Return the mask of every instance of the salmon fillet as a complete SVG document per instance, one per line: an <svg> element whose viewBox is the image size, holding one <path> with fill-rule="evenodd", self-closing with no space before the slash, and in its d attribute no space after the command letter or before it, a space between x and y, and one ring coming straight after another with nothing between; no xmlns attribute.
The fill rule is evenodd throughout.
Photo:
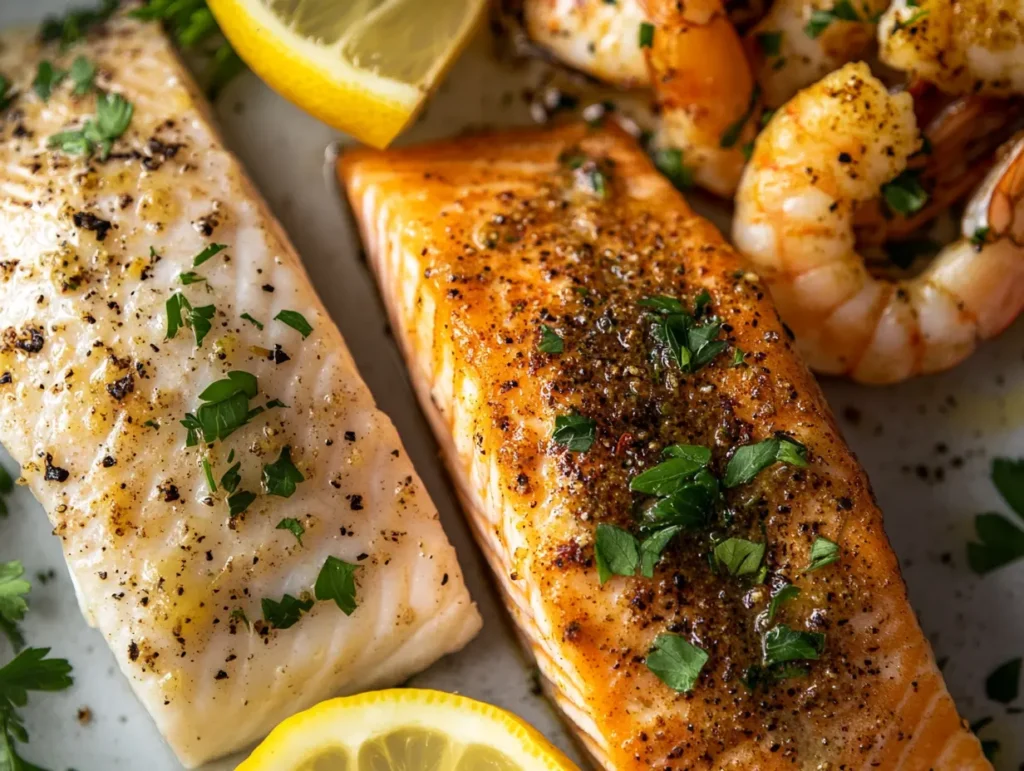
<svg viewBox="0 0 1024 771"><path fill-rule="evenodd" d="M990 769L975 738L959 717L915 617L865 475L844 443L821 392L798 356L761 284L710 224L695 215L631 138L618 130L573 126L471 137L406 150L346 152L338 166L415 383L481 545L501 585L506 604L561 708L596 761L605 769ZM637 576L637 543L652 533L665 535L667 544ZM710 484L696 519L686 520L685 500L703 483ZM674 458L695 458L687 483L666 477ZM784 462L750 464L753 444ZM656 530L668 514L687 524L674 531ZM683 321L699 337L672 338ZM682 347L694 355L684 367Z"/></svg>
<svg viewBox="0 0 1024 771"><path fill-rule="evenodd" d="M331 695L397 683L468 641L482 624L435 511L389 419L377 409L344 344L281 229L213 127L206 106L158 25L116 19L65 51L25 33L0 36L0 71L13 82L10 102L0 114L0 441L21 466L22 479L46 509L63 547L84 615L104 634L125 674L183 764L191 766L244 747L293 713ZM116 133L97 87L133 105L127 126L105 153L100 133L89 156L74 136L49 140L101 115L99 132ZM32 87L41 60L66 71L80 55L97 70L95 84L79 95L69 75L44 100Z"/></svg>

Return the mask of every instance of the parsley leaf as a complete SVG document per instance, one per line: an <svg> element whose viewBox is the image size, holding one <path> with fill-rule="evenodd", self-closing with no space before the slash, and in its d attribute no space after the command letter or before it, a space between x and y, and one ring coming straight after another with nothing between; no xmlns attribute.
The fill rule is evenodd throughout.
<svg viewBox="0 0 1024 771"><path fill-rule="evenodd" d="M653 578L655 566L664 550L674 537L682 531L683 527L679 525L674 525L658 530L640 542L639 549L641 574L647 578Z"/></svg>
<svg viewBox="0 0 1024 771"><path fill-rule="evenodd" d="M596 526L595 541L595 557L598 569L599 581L602 585L613 575L633 576L640 564L639 546L634 536L625 530L609 524L601 523Z"/></svg>
<svg viewBox="0 0 1024 771"><path fill-rule="evenodd" d="M726 149L734 147L740 138L746 125L755 112L761 95L759 86L756 84L752 90L746 111L734 123L727 127L720 138L720 147Z"/></svg>
<svg viewBox="0 0 1024 771"><path fill-rule="evenodd" d="M302 537L306 529L299 520L294 518L284 518L280 520L275 529L282 530L286 530L292 533L295 537L300 545L302 545Z"/></svg>
<svg viewBox="0 0 1024 771"><path fill-rule="evenodd" d="M40 31L40 38L43 42L60 41L62 50L76 42L84 39L89 29L100 24L110 18L119 6L119 0L103 0L99 7L94 9L76 9L70 10L61 17L48 17L43 22Z"/></svg>
<svg viewBox="0 0 1024 771"><path fill-rule="evenodd" d="M643 298L637 302L639 306L652 309L663 314L679 313L681 314L687 312L680 300L673 297L662 295L656 295Z"/></svg>
<svg viewBox="0 0 1024 771"><path fill-rule="evenodd" d="M766 632L763 639L763 663L768 666L796 660L817 660L824 647L824 635L820 633L797 631L784 624L780 624Z"/></svg>
<svg viewBox="0 0 1024 771"><path fill-rule="evenodd" d="M183 294L176 292L165 302L167 317L167 330L166 339L173 339L182 326L192 327L197 347L201 347L204 339L212 328L212 319L216 311L215 306L211 305L194 308Z"/></svg>
<svg viewBox="0 0 1024 771"><path fill-rule="evenodd" d="M662 148L654 151L651 157L655 166L678 190L683 191L692 187L694 182L694 171L692 167L684 165L682 151L677 148Z"/></svg>
<svg viewBox="0 0 1024 771"><path fill-rule="evenodd" d="M224 244L212 243L206 247L193 258L193 267L197 267L204 263L228 247Z"/></svg>
<svg viewBox="0 0 1024 771"><path fill-rule="evenodd" d="M180 273L177 279L184 285L188 285L200 282L205 282L206 278L199 274L192 271Z"/></svg>
<svg viewBox="0 0 1024 771"><path fill-rule="evenodd" d="M298 599L286 593L279 602L268 598L262 598L261 606L264 619L272 628L284 630L291 627L300 620L302 614L312 608L314 601L310 599Z"/></svg>
<svg viewBox="0 0 1024 771"><path fill-rule="evenodd" d="M11 85L10 81L2 75L0 75L0 110L4 110L10 104L13 99L13 95L10 91Z"/></svg>
<svg viewBox="0 0 1024 771"><path fill-rule="evenodd" d="M202 465L208 488L211 493L217 491L217 487L215 482L211 465L208 459L204 457L202 460Z"/></svg>
<svg viewBox="0 0 1024 771"><path fill-rule="evenodd" d="M681 487L683 482L691 478L702 468L706 466L707 460L702 461L683 455L670 457L666 460L632 478L629 487L631 491L666 497Z"/></svg>
<svg viewBox="0 0 1024 771"><path fill-rule="evenodd" d="M998 491L1005 501L1017 515L1024 519L1024 459L994 458L991 467L991 478Z"/></svg>
<svg viewBox="0 0 1024 771"><path fill-rule="evenodd" d="M804 28L805 34L813 39L817 38L835 21L863 21L849 0L838 0L831 9L817 9L812 12L809 22Z"/></svg>
<svg viewBox="0 0 1024 771"><path fill-rule="evenodd" d="M249 314L247 313L241 314L241 318L251 323L256 326L258 330L262 331L264 329L264 325Z"/></svg>
<svg viewBox="0 0 1024 771"><path fill-rule="evenodd" d="M556 416L554 430L552 436L554 442L564 445L572 452L584 453L588 451L595 440L596 430L596 425L593 420L575 413L565 415Z"/></svg>
<svg viewBox="0 0 1024 771"><path fill-rule="evenodd" d="M224 474L221 478L220 482L227 492L234 493L241 481L239 471L241 463L236 461Z"/></svg>
<svg viewBox="0 0 1024 771"><path fill-rule="evenodd" d="M304 340L312 333L313 328L308 322L303 315L295 311L289 310L282 310L274 319L282 322L296 330L302 335Z"/></svg>
<svg viewBox="0 0 1024 771"><path fill-rule="evenodd" d="M37 94L44 102L48 100L54 88L67 76L67 72L61 69L55 68L51 62L47 60L41 60L37 66L37 73L33 83L33 88Z"/></svg>
<svg viewBox="0 0 1024 771"><path fill-rule="evenodd" d="M772 597L767 610L766 619L768 623L772 622L779 608L785 603L797 597L802 592L799 588L791 584L787 584L779 589Z"/></svg>
<svg viewBox="0 0 1024 771"><path fill-rule="evenodd" d="M983 226L975 229L970 239L970 243L977 249L980 250L985 245L988 239L992 229L988 226Z"/></svg>
<svg viewBox="0 0 1024 771"><path fill-rule="evenodd" d="M708 658L708 654L702 649L690 643L679 635L665 633L660 635L655 639L652 651L646 657L646 667L663 682L675 691L687 693L692 690Z"/></svg>
<svg viewBox="0 0 1024 771"><path fill-rule="evenodd" d="M544 353L559 354L564 352L564 341L553 328L547 325L541 325L541 338L537 345L537 350Z"/></svg>
<svg viewBox="0 0 1024 771"><path fill-rule="evenodd" d="M891 181L882 186L882 193L888 207L894 212L905 216L909 216L921 210L928 203L929 195L920 182L920 174L913 170L906 170Z"/></svg>
<svg viewBox="0 0 1024 771"><path fill-rule="evenodd" d="M733 537L725 540L716 545L713 551L713 558L716 565L725 569L731 576L743 576L757 573L761 565L766 549L766 544Z"/></svg>
<svg viewBox="0 0 1024 771"><path fill-rule="evenodd" d="M818 536L815 540L812 545L810 553L810 562L803 572L810 572L822 568L835 562L839 559L840 551L838 544L826 538Z"/></svg>
<svg viewBox="0 0 1024 771"><path fill-rule="evenodd" d="M356 590L354 576L355 572L360 566L351 564L332 556L328 556L318 575L314 589L316 599L322 601L334 601L341 610L347 615L351 615L357 607L355 596Z"/></svg>
<svg viewBox="0 0 1024 771"><path fill-rule="evenodd" d="M48 146L72 155L91 155L98 146L101 159L106 160L110 153L113 142L123 134L130 122L133 112L133 105L118 94L102 93L97 100L97 110L94 118L87 119L80 129L65 131L51 136L48 141Z"/></svg>
<svg viewBox="0 0 1024 771"><path fill-rule="evenodd" d="M5 634L16 651L21 649L24 644L24 640L16 623L22 620L28 608L24 595L30 591L30 584L22 578L24 572L22 564L17 561L0 563L0 630Z"/></svg>
<svg viewBox="0 0 1024 771"><path fill-rule="evenodd" d="M719 495L719 481L704 468L692 477L693 478L671 493L644 510L641 516L641 530L645 531L668 526L678 526L689 529L705 527Z"/></svg>
<svg viewBox="0 0 1024 771"><path fill-rule="evenodd" d="M780 31L766 31L755 34L755 40L758 46L765 56L772 57L779 56L781 52L781 48L783 33Z"/></svg>
<svg viewBox="0 0 1024 771"><path fill-rule="evenodd" d="M291 497L294 493L298 483L304 482L304 477L292 462L290 454L292 448L286 445L282 448L278 460L263 467L263 484L268 494L286 498Z"/></svg>
<svg viewBox="0 0 1024 771"><path fill-rule="evenodd" d="M724 480L725 487L730 488L749 482L761 471L778 462L803 467L808 465L805 446L786 437L776 436L751 445L746 445L738 448L728 463Z"/></svg>
<svg viewBox="0 0 1024 771"><path fill-rule="evenodd" d="M655 30L655 26L647 22L642 22L639 27L638 42L640 48L651 48L653 45Z"/></svg>
<svg viewBox="0 0 1024 771"><path fill-rule="evenodd" d="M188 412L180 422L188 431L186 446L194 446L198 443L200 432L207 443L224 439L255 416L263 412L264 408L260 407L249 409L249 399L255 397L258 391L257 378L249 373L241 371L231 371L226 379L216 381L205 389L199 396L202 403L195 414Z"/></svg>
<svg viewBox="0 0 1024 771"><path fill-rule="evenodd" d="M969 566L973 572L983 575L1011 563L1024 558L1024 532L1007 518L1000 514L990 512L976 515L975 520L976 535L979 542L968 542L967 547L967 557Z"/></svg>
<svg viewBox="0 0 1024 771"><path fill-rule="evenodd" d="M989 674L985 682L986 696L992 700L1004 704L1008 704L1016 700L1019 694L1020 677L1022 664L1022 659L1018 657L1002 664Z"/></svg>
<svg viewBox="0 0 1024 771"><path fill-rule="evenodd" d="M229 512L229 516L233 518L241 514L255 501L258 496L254 493L242 490L232 495L228 498Z"/></svg>
<svg viewBox="0 0 1024 771"><path fill-rule="evenodd" d="M74 85L73 89L73 93L77 95L85 95L92 87L96 72L95 66L84 56L79 55L73 62L68 74L69 74Z"/></svg>

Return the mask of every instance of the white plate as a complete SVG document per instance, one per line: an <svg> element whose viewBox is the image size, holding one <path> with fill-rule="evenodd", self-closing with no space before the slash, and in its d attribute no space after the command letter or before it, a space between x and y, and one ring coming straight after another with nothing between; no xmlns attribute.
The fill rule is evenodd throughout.
<svg viewBox="0 0 1024 771"><path fill-rule="evenodd" d="M944 668L946 679L963 716L972 721L991 715L996 720L982 735L1003 742L997 768L1017 768L1024 759L1023 718L984 698L984 678L997 665L1024 652L1024 615L1019 612L1024 580L1024 562L978 579L966 568L965 547L973 532L973 514L989 510L1009 513L988 479L990 458L1024 453L1024 323L1017 324L954 372L893 388L873 389L834 381L824 387L849 441L867 469L886 517L886 527L901 562L914 606ZM237 152L288 232L381 407L392 417L441 514L485 619L484 632L464 650L413 679L411 684L457 691L507 707L527 719L575 758L580 755L548 702L534 693L533 668L522 653L449 487L434 442L419 411L361 256L360 244L324 170L325 150L337 133L304 115L248 74L231 85L216 106L229 147ZM32 608L24 627L31 645L48 645L75 665L75 686L65 693L34 695L25 713L32 739L23 754L45 768L90 771L147 767L147 771L176 771L181 768L121 676L101 635L87 626L78 611L58 543L41 508L25 490L17 489L8 501L13 514L0 524L0 560L22 559L30 576L53 569L54 579L33 582ZM458 63L424 118L404 141L449 135L468 127L529 120L521 89L540 80L536 69L498 65L492 57L490 41L483 35ZM69 5L65 0L0 0L0 26L34 22ZM81 725L76 713L87 706L92 721ZM13 470L12 461L0 450L0 463ZM0 662L10 654L0 641Z"/></svg>

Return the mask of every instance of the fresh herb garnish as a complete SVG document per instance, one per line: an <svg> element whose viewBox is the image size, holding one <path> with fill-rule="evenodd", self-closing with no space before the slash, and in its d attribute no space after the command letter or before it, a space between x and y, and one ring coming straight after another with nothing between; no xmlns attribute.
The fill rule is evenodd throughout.
<svg viewBox="0 0 1024 771"><path fill-rule="evenodd" d="M258 330L262 331L264 329L264 325L256 319L247 313L241 314L241 318L251 323L256 326Z"/></svg>
<svg viewBox="0 0 1024 771"><path fill-rule="evenodd" d="M10 475L2 465L0 465L0 495L6 495L13 489L13 480ZM9 516L6 504L4 500L0 497L0 518Z"/></svg>
<svg viewBox="0 0 1024 771"><path fill-rule="evenodd" d="M243 490L233 494L228 498L229 512L229 516L233 518L243 513L258 497L255 493Z"/></svg>
<svg viewBox="0 0 1024 771"><path fill-rule="evenodd" d="M693 477L696 473L707 465L710 459L710 449L701 447L686 447L698 451L692 454L681 451L679 455L669 454L667 459L632 478L629 487L631 491L660 496L667 496L679 489L683 482ZM676 445L672 447L681 449L685 446Z"/></svg>
<svg viewBox="0 0 1024 771"><path fill-rule="evenodd" d="M725 540L717 544L712 552L714 564L733 576L741 576L755 574L759 571L766 549L765 544L734 537Z"/></svg>
<svg viewBox="0 0 1024 771"><path fill-rule="evenodd" d="M71 67L68 73L74 85L73 89L73 93L77 95L83 95L89 92L93 86L96 72L95 66L84 56L78 56L73 62Z"/></svg>
<svg viewBox="0 0 1024 771"><path fill-rule="evenodd" d="M641 299L638 304L656 312L659 316L653 330L654 338L666 346L672 358L684 372L693 373L704 367L729 346L726 341L716 339L721 329L721 322L712 316L701 323L694 317L705 309L707 302L699 303L694 315L688 314L680 301L667 296L654 296Z"/></svg>
<svg viewBox="0 0 1024 771"><path fill-rule="evenodd" d="M655 566L664 550L675 536L684 530L681 525L672 525L657 530L639 543L640 566L641 574L647 578L653 578Z"/></svg>
<svg viewBox="0 0 1024 771"><path fill-rule="evenodd" d="M970 243L978 249L980 250L988 240L991 230L990 226L983 226L975 229L970 239Z"/></svg>
<svg viewBox="0 0 1024 771"><path fill-rule="evenodd" d="M225 472L220 481L221 484L228 493L234 493L241 481L239 470L242 463L237 462Z"/></svg>
<svg viewBox="0 0 1024 771"><path fill-rule="evenodd" d="M758 46L764 55L768 57L780 56L783 33L780 31L765 31L756 34L755 39Z"/></svg>
<svg viewBox="0 0 1024 771"><path fill-rule="evenodd" d="M189 326L193 330L197 348L201 346L205 337L212 328L212 319L217 309L213 305L193 307L184 295L176 293L166 300L167 324L167 339L174 338L178 330L183 326Z"/></svg>
<svg viewBox="0 0 1024 771"><path fill-rule="evenodd" d="M193 259L193 267L198 267L228 247L223 244L213 243L210 244L197 254Z"/></svg>
<svg viewBox="0 0 1024 771"><path fill-rule="evenodd" d="M719 481L706 470L701 470L679 488L644 510L641 516L641 529L646 532L662 527L677 526L688 529L700 528L707 525L709 516L719 497Z"/></svg>
<svg viewBox="0 0 1024 771"><path fill-rule="evenodd" d="M683 191L692 187L694 182L694 169L683 164L683 152L676 148L661 148L653 151L651 155L653 163L662 174L667 177L676 189Z"/></svg>
<svg viewBox="0 0 1024 771"><path fill-rule="evenodd" d="M334 601L341 610L347 615L351 615L357 607L355 596L356 591L354 575L359 566L351 564L332 556L328 556L318 575L314 589L316 599L322 601Z"/></svg>
<svg viewBox="0 0 1024 771"><path fill-rule="evenodd" d="M224 439L251 419L262 412L264 408L260 407L249 409L249 399L254 398L258 390L256 377L247 372L233 371L228 374L228 378L217 381L204 390L199 398L203 402L194 414L189 413L180 421L188 431L186 446L197 445L200 433L206 443Z"/></svg>
<svg viewBox="0 0 1024 771"><path fill-rule="evenodd" d="M122 135L129 125L133 112L133 105L118 94L104 93L98 95L96 117L87 119L80 129L61 132L50 137L47 145L72 155L91 155L98 146L101 159L106 160L110 153L114 141Z"/></svg>
<svg viewBox="0 0 1024 771"><path fill-rule="evenodd" d="M761 94L759 86L755 85L752 90L746 111L734 123L727 127L720 138L720 147L726 149L731 148L736 145L742 134L744 128L756 110Z"/></svg>
<svg viewBox="0 0 1024 771"><path fill-rule="evenodd" d="M211 493L217 491L217 485L216 485L211 465L208 459L204 457L202 460L202 465L208 488Z"/></svg>
<svg viewBox="0 0 1024 771"><path fill-rule="evenodd" d="M302 545L302 537L306 529L299 520L294 518L282 518L276 526L277 530L286 530L292 533L297 540L300 546Z"/></svg>
<svg viewBox="0 0 1024 771"><path fill-rule="evenodd" d="M181 273L178 277L180 282L184 285L189 285L200 282L205 282L206 278L199 274L191 271Z"/></svg>
<svg viewBox="0 0 1024 771"><path fill-rule="evenodd" d="M237 608L232 610L229 616L230 620L243 622L247 629L250 627L250 623L243 609Z"/></svg>
<svg viewBox="0 0 1024 771"><path fill-rule="evenodd" d="M803 572L810 572L822 568L835 562L839 559L840 551L838 544L826 538L818 536L815 540L812 545L810 553L810 562Z"/></svg>
<svg viewBox="0 0 1024 771"><path fill-rule="evenodd" d="M312 332L313 328L308 322L303 315L295 311L289 310L282 310L274 319L282 322L299 332L305 340Z"/></svg>
<svg viewBox="0 0 1024 771"><path fill-rule="evenodd" d="M669 687L678 692L688 693L692 690L708 658L708 654L702 649L690 643L679 635L665 633L658 635L651 650L646 659L647 668Z"/></svg>
<svg viewBox="0 0 1024 771"><path fill-rule="evenodd" d="M640 48L651 48L653 44L655 29L653 24L646 22L642 22L639 27L638 42Z"/></svg>
<svg viewBox="0 0 1024 771"><path fill-rule="evenodd" d="M268 494L286 498L291 497L294 493L298 483L304 482L304 477L291 460L291 447L286 445L282 448L278 460L263 467L263 484Z"/></svg>
<svg viewBox="0 0 1024 771"><path fill-rule="evenodd" d="M985 682L986 696L992 700L1004 704L1008 704L1016 700L1019 694L1020 677L1022 664L1022 659L1019 657L1005 662L989 674Z"/></svg>
<svg viewBox="0 0 1024 771"><path fill-rule="evenodd" d="M790 661L803 660L817 660L824 647L824 635L820 633L797 631L784 624L780 624L766 632L763 639L763 661L766 666L772 666Z"/></svg>
<svg viewBox="0 0 1024 771"><path fill-rule="evenodd" d="M1 74L0 76L0 110L4 110L10 104L13 99L13 95L10 90L11 84L9 80Z"/></svg>
<svg viewBox="0 0 1024 771"><path fill-rule="evenodd" d="M742 349L735 347L734 349L733 358L731 362L731 367L739 367L745 365L745 353Z"/></svg>
<svg viewBox="0 0 1024 771"><path fill-rule="evenodd" d="M849 0L838 0L831 9L817 9L812 11L809 22L804 28L805 34L813 39L817 38L835 21L863 21Z"/></svg>
<svg viewBox="0 0 1024 771"><path fill-rule="evenodd" d="M625 530L609 524L599 523L596 528L595 539L595 554L600 584L604 584L612 575L633 576L640 564L639 546L634 536Z"/></svg>
<svg viewBox="0 0 1024 771"><path fill-rule="evenodd" d="M565 445L571 452L584 453L588 451L595 441L596 431L596 423L591 419L575 413L565 415L556 416L552 440L559 444Z"/></svg>
<svg viewBox="0 0 1024 771"><path fill-rule="evenodd" d="M921 184L919 172L912 170L906 170L891 181L882 186L882 193L888 207L894 212L904 216L909 216L921 210L927 203L930 196Z"/></svg>
<svg viewBox="0 0 1024 771"><path fill-rule="evenodd" d="M33 88L36 93L44 102L48 100L54 88L67 76L67 72L58 68L55 68L51 62L47 60L43 60L38 63L36 76L33 82Z"/></svg>
<svg viewBox="0 0 1024 771"><path fill-rule="evenodd" d="M738 448L728 463L724 480L724 487L731 488L749 482L761 471L778 462L803 467L808 465L805 446L786 437L776 436L751 445L746 445Z"/></svg>
<svg viewBox="0 0 1024 771"><path fill-rule="evenodd" d="M64 690L72 685L71 666L65 659L47 658L50 648L28 648L23 650L12 660L0 669L0 769L7 771L43 771L36 766L23 759L17 751L16 742L28 742L28 736L23 720L17 709L26 705L29 691L50 692Z"/></svg>
<svg viewBox="0 0 1024 771"><path fill-rule="evenodd" d="M541 325L541 338L536 347L540 352L554 354L559 354L564 352L564 341L553 328L547 325Z"/></svg>
<svg viewBox="0 0 1024 771"><path fill-rule="evenodd" d="M984 574L1024 557L1024 530L1008 518L998 513L988 512L975 516L975 526L978 542L967 543L968 564L975 573ZM1018 517L1024 519L1024 459L995 458L991 467L991 478L1002 497Z"/></svg>
<svg viewBox="0 0 1024 771"><path fill-rule="evenodd" d="M795 598L800 594L801 590L797 587L791 584L787 584L778 590L772 597L767 610L766 621L771 623L779 609L783 604Z"/></svg>
<svg viewBox="0 0 1024 771"><path fill-rule="evenodd" d="M28 604L24 597L30 590L30 584L22 578L24 572L22 564L17 561L0 563L0 631L7 637L16 652L24 646L24 639L17 625L23 618L28 608Z"/></svg>
<svg viewBox="0 0 1024 771"><path fill-rule="evenodd" d="M892 33L909 27L926 17L931 13L928 9L923 9L919 8L919 9L906 18L902 19L897 18L892 28Z"/></svg>
<svg viewBox="0 0 1024 771"><path fill-rule="evenodd" d="M284 630L289 628L299 621L303 613L308 611L314 604L313 599L297 599L291 595L285 594L280 601L275 601L269 598L264 598L260 601L264 619L272 628Z"/></svg>
<svg viewBox="0 0 1024 771"><path fill-rule="evenodd" d="M94 9L76 9L70 10L61 17L48 17L43 22L40 31L40 38L43 42L60 41L62 50L76 42L84 39L90 28L98 25L109 19L118 8L119 0L103 0L99 7Z"/></svg>

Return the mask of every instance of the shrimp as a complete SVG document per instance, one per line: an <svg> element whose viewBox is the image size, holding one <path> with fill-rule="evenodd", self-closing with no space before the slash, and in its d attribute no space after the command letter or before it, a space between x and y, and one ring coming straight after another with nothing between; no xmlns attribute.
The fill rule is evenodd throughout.
<svg viewBox="0 0 1024 771"><path fill-rule="evenodd" d="M745 35L756 78L762 90L765 105L774 108L786 102L799 90L811 84L848 62L862 58L870 52L875 44L876 20L888 6L888 0L775 0L767 14Z"/></svg>
<svg viewBox="0 0 1024 771"><path fill-rule="evenodd" d="M896 0L880 20L878 32L881 58L888 65L911 73L936 85L948 93L973 93L1004 97L1024 92L1024 4L1019 0L920 0Z"/></svg>
<svg viewBox="0 0 1024 771"><path fill-rule="evenodd" d="M781 315L796 335L797 344L813 369L867 383L890 383L952 367L972 353L979 341L998 335L1024 307L1024 135L1015 138L970 201L962 223L962 237L944 248L917 276L895 279L871 274L857 251L853 220L858 204L877 197L882 185L899 175L921 145L911 93L890 94L864 63L849 64L803 91L778 111L758 138L737 192L733 240L768 282Z"/></svg>
<svg viewBox="0 0 1024 771"><path fill-rule="evenodd" d="M525 0L522 7L526 30L533 40L563 61L601 80L623 87L647 87L652 89L661 114L661 125L654 142L655 147L679 149L697 184L724 197L734 192L745 162L743 147L755 134L757 100L753 77L741 41L720 0L691 0L683 5L673 0L619 0L613 4L604 0Z"/></svg>

